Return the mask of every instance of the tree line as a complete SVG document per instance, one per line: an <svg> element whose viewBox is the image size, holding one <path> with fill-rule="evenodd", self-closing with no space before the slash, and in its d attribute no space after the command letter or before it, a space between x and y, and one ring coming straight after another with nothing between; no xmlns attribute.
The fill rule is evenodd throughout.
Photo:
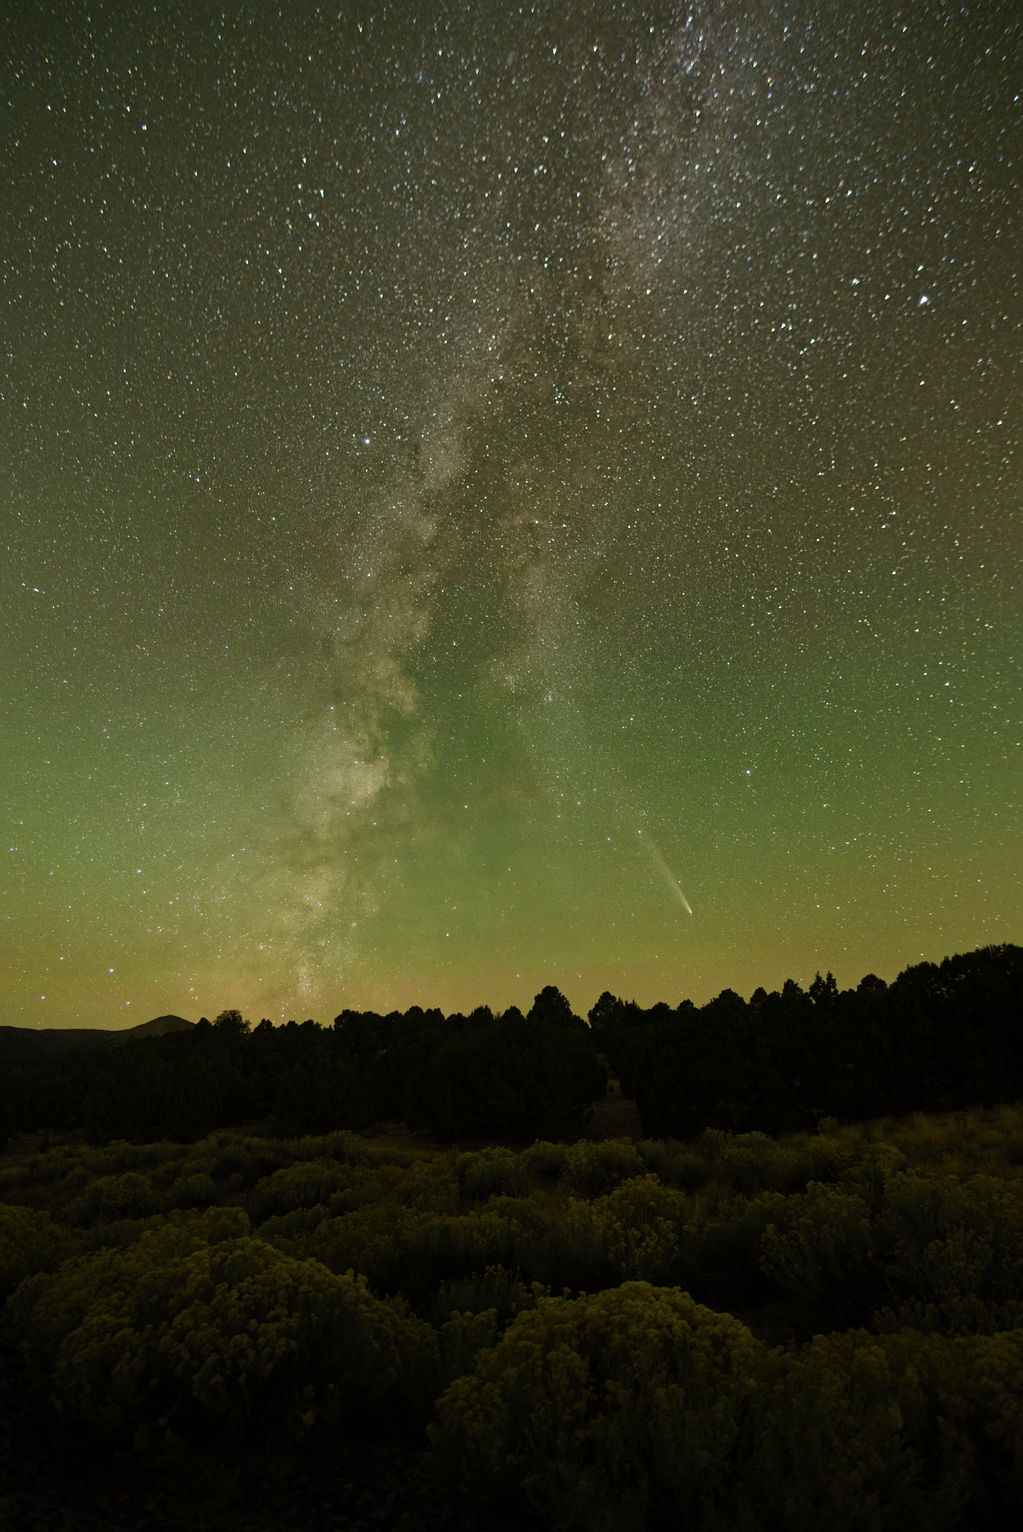
<svg viewBox="0 0 1023 1532"><path fill-rule="evenodd" d="M840 991L832 975L818 975L806 991L790 978L779 991L755 990L747 1002L729 988L700 1008L685 1000L674 1010L663 1003L646 1010L605 993L589 1014L592 1034L627 1095L635 1096L649 1134L684 1137L708 1128L776 1133L809 1129L826 1116L848 1121L921 1110L938 1111L1018 1099L1023 1087L1023 947L1000 944L906 968L891 985L869 973L855 989Z"/></svg>
<svg viewBox="0 0 1023 1532"><path fill-rule="evenodd" d="M112 1138L191 1140L217 1128L264 1125L269 1131L299 1135L397 1120L444 1140L491 1138L510 1142L575 1137L584 1130L592 1101L604 1095L610 1074L637 1103L646 1135L685 1138L709 1128L774 1134L811 1129L822 1119L854 1120L918 1110L945 1111L1018 1099L1023 1091L1023 947L1003 945L910 966L891 985L870 974L853 989L840 991L830 972L804 989L791 979L773 993L759 987L747 1001L729 988L703 1006L658 1004L647 1009L606 992L583 1020L553 985L541 990L527 1014L514 1007L498 1015L485 1006L463 1016L415 1006L403 1012L341 1011L330 1028L311 1021L252 1025L233 1009L186 1031L44 1061L16 1061L6 1066L0 1101L0 1129L80 1133L95 1143Z"/></svg>

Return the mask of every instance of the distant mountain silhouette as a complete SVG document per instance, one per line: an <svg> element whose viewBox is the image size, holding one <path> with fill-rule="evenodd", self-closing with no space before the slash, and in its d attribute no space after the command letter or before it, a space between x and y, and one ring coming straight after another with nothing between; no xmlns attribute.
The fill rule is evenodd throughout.
<svg viewBox="0 0 1023 1532"><path fill-rule="evenodd" d="M163 1015L132 1027L120 1029L49 1028L39 1029L0 1025L0 1060L23 1059L45 1059L84 1049L119 1046L138 1039L191 1030L194 1023L175 1015Z"/></svg>
<svg viewBox="0 0 1023 1532"><path fill-rule="evenodd" d="M111 1040L130 1040L142 1037L164 1035L165 1033L191 1030L195 1024L179 1016L167 1014L129 1028L106 1034Z"/></svg>

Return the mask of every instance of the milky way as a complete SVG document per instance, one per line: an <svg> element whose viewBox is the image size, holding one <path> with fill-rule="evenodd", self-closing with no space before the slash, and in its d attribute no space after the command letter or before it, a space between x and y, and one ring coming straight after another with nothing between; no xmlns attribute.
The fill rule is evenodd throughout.
<svg viewBox="0 0 1023 1532"><path fill-rule="evenodd" d="M344 1005L522 1003L553 981L583 1010L603 987L652 1002L835 970L841 982L1020 934L1013 815L1019 718L1019 87L1023 23L1011 4L775 4L351 5L340 8L38 6L6 43L4 423L7 839L5 1020L34 1025L123 1024L161 1011L331 1016Z"/></svg>

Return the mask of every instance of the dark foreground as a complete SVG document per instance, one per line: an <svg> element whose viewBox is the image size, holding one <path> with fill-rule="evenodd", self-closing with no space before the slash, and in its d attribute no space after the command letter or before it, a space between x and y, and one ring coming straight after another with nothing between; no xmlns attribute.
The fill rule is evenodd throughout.
<svg viewBox="0 0 1023 1532"><path fill-rule="evenodd" d="M26 1145L0 1164L0 1527L17 1532L635 1532L957 1532L1018 1527L1023 1504L1023 1108L995 1108L839 1127L781 1138L709 1130L688 1141L621 1138L450 1148L395 1134L374 1140L346 1132L290 1140L221 1132L195 1142ZM607 1103L626 1125L625 1104Z"/></svg>

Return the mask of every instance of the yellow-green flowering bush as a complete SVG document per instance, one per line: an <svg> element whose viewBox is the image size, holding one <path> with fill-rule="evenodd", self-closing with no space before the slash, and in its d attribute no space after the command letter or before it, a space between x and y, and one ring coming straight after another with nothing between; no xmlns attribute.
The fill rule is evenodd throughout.
<svg viewBox="0 0 1023 1532"><path fill-rule="evenodd" d="M646 1168L635 1144L625 1139L611 1139L600 1142L581 1140L568 1146L559 1181L568 1190L587 1197L596 1197L608 1192L621 1182L631 1177L642 1175Z"/></svg>
<svg viewBox="0 0 1023 1532"><path fill-rule="evenodd" d="M455 1379L471 1373L481 1352L494 1346L500 1334L500 1326L496 1309L490 1309L477 1312L453 1313L438 1329L439 1352L439 1372L436 1382L437 1392L441 1392Z"/></svg>
<svg viewBox="0 0 1023 1532"><path fill-rule="evenodd" d="M210 1419L224 1422L234 1436L265 1433L268 1423L277 1420L292 1434L308 1428L322 1415L332 1422L348 1419L391 1391L402 1366L403 1352L416 1350L416 1324L372 1297L363 1282L349 1274L332 1274L316 1261L296 1261L251 1237L198 1251L177 1266L155 1275L132 1295L132 1317L147 1333L155 1325L157 1362L167 1367L178 1387L186 1388Z"/></svg>
<svg viewBox="0 0 1023 1532"><path fill-rule="evenodd" d="M775 1220L765 1228L761 1242L761 1268L781 1288L801 1298L810 1321L822 1329L838 1329L870 1313L882 1288L868 1206L856 1192L811 1182L805 1194L780 1199Z"/></svg>
<svg viewBox="0 0 1023 1532"><path fill-rule="evenodd" d="M966 1527L1017 1524L1023 1509L1023 1332L957 1339L911 1332L879 1336L860 1330L819 1337L786 1362L765 1398L748 1482L786 1532L817 1532L828 1525L846 1532L935 1532Z"/></svg>
<svg viewBox="0 0 1023 1532"><path fill-rule="evenodd" d="M70 1222L88 1227L98 1223L128 1218L140 1218L157 1211L162 1199L156 1191L149 1177L135 1170L120 1174L101 1176L88 1183L79 1194L70 1201L66 1209L66 1216Z"/></svg>
<svg viewBox="0 0 1023 1532"><path fill-rule="evenodd" d="M460 1192L466 1199L486 1199L495 1195L517 1195L528 1191L532 1177L524 1157L505 1147L492 1147L483 1150L463 1153L455 1160L455 1173Z"/></svg>
<svg viewBox="0 0 1023 1532"><path fill-rule="evenodd" d="M342 1163L357 1164L382 1161L391 1158L389 1153L371 1145L365 1138L349 1130L339 1130L322 1135L316 1136L305 1136L288 1144L295 1158L304 1161L331 1159Z"/></svg>
<svg viewBox="0 0 1023 1532"><path fill-rule="evenodd" d="M483 1270L462 1278L443 1281L424 1304L422 1311L433 1324L440 1326L455 1314L478 1314L490 1310L496 1315L499 1328L503 1329L513 1317L524 1309L534 1307L541 1297L551 1296L550 1290L539 1283L526 1283L513 1271L499 1265L490 1265Z"/></svg>
<svg viewBox="0 0 1023 1532"><path fill-rule="evenodd" d="M417 1192L422 1189L403 1167L384 1164L379 1166L350 1165L346 1167L346 1179L330 1196L327 1205L332 1216L350 1212L371 1204L385 1203L402 1204L415 1201Z"/></svg>
<svg viewBox="0 0 1023 1532"><path fill-rule="evenodd" d="M54 1222L47 1213L20 1206L0 1204L0 1302L4 1299L26 1278L36 1273L51 1270L73 1253L76 1243L69 1232Z"/></svg>
<svg viewBox="0 0 1023 1532"><path fill-rule="evenodd" d="M855 1161L859 1148L845 1136L843 1130L826 1121L818 1133L795 1136L786 1145L793 1157L797 1179L804 1187L811 1181L829 1182L838 1180Z"/></svg>
<svg viewBox="0 0 1023 1532"><path fill-rule="evenodd" d="M876 1339L864 1331L818 1337L799 1357L791 1358L761 1420L755 1460L755 1478L765 1505L776 1507L785 1532L818 1532L821 1527L841 1528L843 1532L880 1532L917 1526L923 1463L916 1457L907 1429L926 1408L925 1386L918 1374L905 1372ZM930 1371L935 1359L920 1353L919 1362Z"/></svg>
<svg viewBox="0 0 1023 1532"><path fill-rule="evenodd" d="M793 1189L800 1181L798 1160L795 1154L761 1132L748 1132L741 1134L718 1134L712 1159L714 1178L732 1186L740 1194L751 1195L763 1189Z"/></svg>
<svg viewBox="0 0 1023 1532"><path fill-rule="evenodd" d="M105 1250L66 1264L57 1275L24 1283L9 1304L10 1320L38 1382L43 1374L59 1410L115 1436L142 1426L160 1428L200 1440L211 1432L237 1439L262 1439L272 1431L293 1439L321 1424L333 1426L400 1396L399 1380L419 1374L437 1343L429 1326L372 1297L361 1278L331 1273L317 1261L298 1261L246 1234L204 1243L195 1221L190 1229L179 1225L150 1232L128 1250Z"/></svg>
<svg viewBox="0 0 1023 1532"><path fill-rule="evenodd" d="M181 1208L201 1208L209 1206L218 1200L219 1190L213 1179L208 1173L197 1171L179 1177L171 1182L164 1195L164 1204L168 1209Z"/></svg>
<svg viewBox="0 0 1023 1532"><path fill-rule="evenodd" d="M645 1170L655 1174L664 1184L685 1190L696 1190L706 1182L710 1173L706 1159L696 1151L692 1144L671 1139L647 1139L639 1142L636 1146Z"/></svg>
<svg viewBox="0 0 1023 1532"><path fill-rule="evenodd" d="M979 1174L963 1180L953 1176L907 1172L891 1177L886 1186L885 1206L877 1220L877 1239L886 1252L886 1277L891 1300L871 1322L884 1329L915 1328L962 1334L1000 1331L1023 1326L1023 1183Z"/></svg>
<svg viewBox="0 0 1023 1532"><path fill-rule="evenodd" d="M401 1291L416 1302L444 1281L464 1277L493 1265L512 1265L516 1234L514 1226L484 1208L458 1216L430 1209L384 1203L370 1204L339 1217L325 1219L305 1237L306 1248L333 1271L356 1270L366 1275L375 1290L393 1293Z"/></svg>
<svg viewBox="0 0 1023 1532"><path fill-rule="evenodd" d="M687 1225L684 1243L684 1264L693 1268L693 1287L720 1296L720 1307L729 1307L736 1302L756 1301L764 1297L772 1286L761 1268L761 1251L764 1232L786 1206L787 1200L780 1192L764 1191L751 1198L731 1196L723 1201L716 1196L714 1185L708 1185L697 1193L693 1200L692 1222Z"/></svg>
<svg viewBox="0 0 1023 1532"><path fill-rule="evenodd" d="M866 1142L859 1145L853 1159L836 1179L844 1189L851 1190L865 1201L873 1212L883 1204L888 1180L907 1168L909 1162L904 1151L895 1142Z"/></svg>
<svg viewBox="0 0 1023 1532"><path fill-rule="evenodd" d="M321 1204L310 1208L297 1208L290 1212L265 1219L259 1226L259 1236L262 1240L289 1255L301 1258L319 1257L319 1251L323 1242L321 1232L322 1226L328 1222L328 1214L325 1205Z"/></svg>
<svg viewBox="0 0 1023 1532"><path fill-rule="evenodd" d="M740 1321L705 1308L683 1292L634 1282L575 1299L550 1298L518 1316L495 1346L480 1353L473 1374L455 1380L438 1403L439 1422L432 1433L435 1446L455 1471L495 1494L522 1490L533 1510L548 1524L573 1532L630 1532L655 1523L679 1527L728 1525L732 1478L746 1451L746 1421L760 1386L767 1353Z"/></svg>
<svg viewBox="0 0 1023 1532"><path fill-rule="evenodd" d="M200 1168L206 1170L218 1184L234 1190L253 1186L258 1180L289 1163L296 1157L290 1147L277 1141L252 1138L223 1129L210 1135L193 1146L190 1156L202 1160Z"/></svg>
<svg viewBox="0 0 1023 1532"><path fill-rule="evenodd" d="M519 1197L503 1196L491 1198L486 1207L487 1213L500 1218L515 1226L519 1238L540 1234L546 1230L551 1220L568 1200L556 1191L545 1188L535 1195Z"/></svg>
<svg viewBox="0 0 1023 1532"><path fill-rule="evenodd" d="M593 1210L603 1231L605 1248L618 1280L637 1279L654 1283L666 1282L678 1267L683 1239L683 1228L691 1210L691 1200L681 1191L661 1184L656 1176L648 1174L625 1181L611 1193L593 1204Z"/></svg>
<svg viewBox="0 0 1023 1532"><path fill-rule="evenodd" d="M513 1247L512 1263L528 1277L558 1290L591 1291L608 1286L617 1280L615 1266L609 1254L607 1232L602 1219L592 1203L578 1197L550 1199L537 1207L537 1216L529 1224L517 1223L518 1236Z"/></svg>
<svg viewBox="0 0 1023 1532"><path fill-rule="evenodd" d="M29 1181L28 1167L24 1164L11 1165L0 1168L0 1200L19 1193Z"/></svg>
<svg viewBox="0 0 1023 1532"><path fill-rule="evenodd" d="M983 1492L992 1508L1002 1515L1006 1524L1023 1521L1023 1327L997 1334L963 1337L950 1342L955 1390L950 1389L946 1404L948 1416L964 1442L978 1491Z"/></svg>
<svg viewBox="0 0 1023 1532"><path fill-rule="evenodd" d="M296 1209L326 1203L331 1196L345 1186L349 1178L344 1166L332 1160L320 1159L312 1161L295 1163L277 1170L259 1180L248 1195L247 1204L250 1214L257 1223L270 1216L286 1213Z"/></svg>
<svg viewBox="0 0 1023 1532"><path fill-rule="evenodd" d="M569 1146L564 1143L545 1140L536 1140L531 1146L523 1151L521 1157L532 1177L540 1183L553 1183L558 1179L565 1162Z"/></svg>
<svg viewBox="0 0 1023 1532"><path fill-rule="evenodd" d="M74 1330L102 1295L130 1289L140 1272L184 1258L195 1250L250 1233L249 1219L241 1208L219 1207L200 1213L180 1212L135 1227L135 1237L121 1246L96 1249L63 1264L59 1270L34 1276L21 1283L9 1300L4 1315L5 1329L25 1354L31 1379L40 1384L50 1377L62 1339Z"/></svg>
<svg viewBox="0 0 1023 1532"><path fill-rule="evenodd" d="M420 1311L436 1327L438 1338L438 1366L432 1378L431 1403L457 1378L472 1371L479 1353L495 1344L512 1319L550 1295L549 1289L538 1283L524 1283L515 1273L500 1266L489 1266L485 1270L461 1279L446 1281L423 1302Z"/></svg>

